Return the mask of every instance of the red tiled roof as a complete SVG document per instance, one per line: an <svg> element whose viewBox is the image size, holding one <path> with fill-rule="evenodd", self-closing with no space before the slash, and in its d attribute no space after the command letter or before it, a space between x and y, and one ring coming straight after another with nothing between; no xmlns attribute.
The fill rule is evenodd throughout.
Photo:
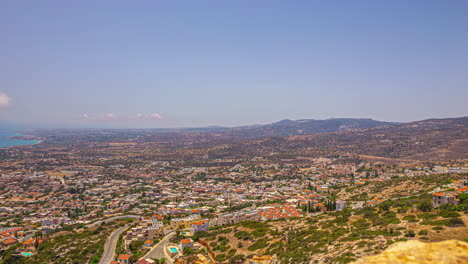
<svg viewBox="0 0 468 264"><path fill-rule="evenodd" d="M16 239L12 238L7 238L9 239L4 240L2 243L6 245L15 244L17 242Z"/></svg>
<svg viewBox="0 0 468 264"><path fill-rule="evenodd" d="M209 221L205 220L202 220L202 221L193 222L192 225L197 225L197 226L205 224L205 223Z"/></svg>
<svg viewBox="0 0 468 264"><path fill-rule="evenodd" d="M126 254L121 254L118 258L118 260L129 260L131 256L132 255Z"/></svg>
<svg viewBox="0 0 468 264"><path fill-rule="evenodd" d="M181 242L183 244L188 244L192 242L190 239L182 239Z"/></svg>

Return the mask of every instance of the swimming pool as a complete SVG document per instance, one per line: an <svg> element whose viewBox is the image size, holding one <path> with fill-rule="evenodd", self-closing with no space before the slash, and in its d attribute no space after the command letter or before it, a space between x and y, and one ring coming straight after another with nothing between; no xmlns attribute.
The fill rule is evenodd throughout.
<svg viewBox="0 0 468 264"><path fill-rule="evenodd" d="M179 251L177 249L172 247L173 248L170 248L171 253L176 253Z"/></svg>
<svg viewBox="0 0 468 264"><path fill-rule="evenodd" d="M27 252L23 252L24 253L20 253L22 254L20 255L29 256L27 257L32 256L32 253Z"/></svg>

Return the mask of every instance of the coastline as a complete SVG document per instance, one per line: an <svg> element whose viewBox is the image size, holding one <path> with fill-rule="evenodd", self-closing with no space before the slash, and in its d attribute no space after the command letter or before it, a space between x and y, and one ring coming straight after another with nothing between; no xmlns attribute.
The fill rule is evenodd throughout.
<svg viewBox="0 0 468 264"><path fill-rule="evenodd" d="M35 143L25 144L10 146L0 146L0 149L6 149L11 148L24 147L33 146L39 144L43 142L43 140L36 140L37 142Z"/></svg>
<svg viewBox="0 0 468 264"><path fill-rule="evenodd" d="M36 139L19 139L16 137L24 137L28 135L23 134L15 129L14 130L5 130L8 132L12 131L11 132L11 134L1 135L1 132L0 135L0 141L4 139L7 143L6 146L1 146L1 141L0 144L0 149L4 149L16 147L34 146L43 142L44 141L40 139L34 140ZM9 140L14 141L11 146L8 143Z"/></svg>

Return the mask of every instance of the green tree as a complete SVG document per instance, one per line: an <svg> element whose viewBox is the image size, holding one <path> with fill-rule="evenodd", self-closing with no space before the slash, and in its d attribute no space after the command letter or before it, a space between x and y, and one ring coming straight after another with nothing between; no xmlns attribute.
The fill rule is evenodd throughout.
<svg viewBox="0 0 468 264"><path fill-rule="evenodd" d="M430 212L433 208L431 201L426 200L421 202L418 205L418 209L419 209L424 212Z"/></svg>

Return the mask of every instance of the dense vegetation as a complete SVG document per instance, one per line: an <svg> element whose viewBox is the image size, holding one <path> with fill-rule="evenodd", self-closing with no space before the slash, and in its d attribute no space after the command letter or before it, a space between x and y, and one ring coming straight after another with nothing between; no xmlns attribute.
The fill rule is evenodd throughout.
<svg viewBox="0 0 468 264"><path fill-rule="evenodd" d="M56 264L77 264L86 263L95 264L99 263L102 254L105 241L112 231L118 227L118 222L111 222L88 230L87 228L79 232L75 231L66 231L66 233L61 235L57 234L52 237L48 237L46 241L38 246L38 253L29 258L19 257L15 256L14 253L18 246L11 247L10 249L1 253L0 264L27 264L51 263Z"/></svg>
<svg viewBox="0 0 468 264"><path fill-rule="evenodd" d="M201 239L208 243L217 261L228 263L234 263L239 260L256 255L276 255L281 263L304 263L311 261L329 263L346 263L363 256L380 252L393 243L410 239L429 241L434 237L441 237L446 228L457 228L461 234L466 234L467 229L462 218L463 209L459 206L447 206L437 209L432 208L428 195L410 197L384 201L376 207L366 207L356 210L346 209L340 212L329 212L321 215L295 219L260 222L245 222L223 227L216 227L207 232L197 232L194 237L195 240ZM461 235L458 239L466 238Z"/></svg>

